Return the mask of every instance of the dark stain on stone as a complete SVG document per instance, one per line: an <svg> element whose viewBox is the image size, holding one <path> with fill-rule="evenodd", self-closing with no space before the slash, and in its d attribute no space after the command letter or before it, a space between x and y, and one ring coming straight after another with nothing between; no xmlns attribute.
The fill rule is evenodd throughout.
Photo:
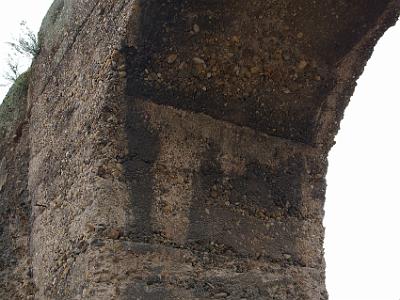
<svg viewBox="0 0 400 300"><path fill-rule="evenodd" d="M279 261L282 251L291 252L294 248L293 244L296 236L287 233L294 219L301 219L300 209L302 204L301 193L301 181L304 171L304 161L299 157L294 157L276 169L263 165L258 162L252 162L248 164L246 174L239 176L225 175L217 158L220 152L216 145L210 145L209 149L203 156L199 172L194 175L194 196L190 211L190 222L187 239L188 244L198 250L227 255L244 256L257 256L257 252L266 251L264 256L271 260ZM276 227L276 232L264 228L268 218L275 218L278 217L293 217L291 221L286 225ZM253 246L249 244L260 238L262 240L274 240L270 243L262 245L259 241ZM258 237L256 232L263 232L265 237ZM239 241L236 236L242 236L243 240Z"/></svg>
<svg viewBox="0 0 400 300"><path fill-rule="evenodd" d="M136 94L139 86L141 96L155 102L190 111L205 113L217 119L228 121L238 125L247 126L274 135L302 142L308 142L312 136L314 116L320 104L315 96L326 93L333 83L329 80L321 83L311 79L314 73L300 75L307 80L307 87L302 85L291 90L281 90L282 81L291 84L291 78L298 61L292 61L293 66L284 66L259 49L254 50L252 45L254 41L248 39L252 31L258 30L256 23L250 21L254 16L247 17L246 22L237 34L242 35L245 45L240 46L234 45L227 46L230 53L223 53L224 43L233 36L236 31L229 29L237 27L236 20L243 11L238 1L176 1L160 3L156 1L142 1L141 8L140 35L135 46L128 51L128 95ZM264 38L265 47L273 47L264 51L281 51L280 47L289 47L293 41L271 43ZM170 52L177 53L177 61L171 65L165 62ZM201 28L200 33L194 35L192 27L196 24ZM267 35L271 36L279 33L276 28L271 28ZM234 68L238 68L238 76L229 76ZM262 69L268 65L273 66L267 70ZM226 9L226 5L232 5L231 9ZM223 40L213 43L213 39ZM251 75L250 69L256 74Z"/></svg>
<svg viewBox="0 0 400 300"><path fill-rule="evenodd" d="M212 198L210 194L212 193L213 186L220 185L223 177L223 172L221 166L216 157L219 151L215 144L209 144L209 150L205 153L201 162L200 168L198 173L194 174L193 183L193 194L194 196L190 208L188 236L187 238L188 244L196 246L208 244L207 243L212 240L211 234L204 225L208 223L204 218L204 211L209 208Z"/></svg>
<svg viewBox="0 0 400 300"><path fill-rule="evenodd" d="M122 292L121 299L124 300L137 300L141 299L151 300L172 299L176 298L172 297L165 287L161 285L149 285L144 282L138 282L130 285Z"/></svg>
<svg viewBox="0 0 400 300"><path fill-rule="evenodd" d="M238 203L247 207L253 207L264 210L267 215L274 215L279 212L287 216L299 216L301 204L301 182L304 170L304 164L301 158L295 157L278 168L273 168L262 165L257 162L249 163L246 167L246 174L243 176L230 178L230 184L233 188L230 199L231 203Z"/></svg>
<svg viewBox="0 0 400 300"><path fill-rule="evenodd" d="M285 8L284 4L258 2L244 9L241 1L224 0L220 1L173 1L161 3L157 1L142 1L137 42L127 50L128 96L141 96L152 101L185 110L204 113L218 119L249 127L276 136L307 143L311 142L316 115L319 111L321 95L325 94L335 85L323 63L312 66L313 57L306 57L309 67L304 71L299 71L295 68L304 57L302 42L284 32L284 21L273 27L267 19L282 18L277 15L268 15L270 6L277 6L277 12ZM171 53L177 56L173 63L168 63L167 58ZM265 14L264 19L257 19L259 14ZM199 28L197 34L193 29L195 25ZM236 20L244 20L240 26ZM319 82L316 77L323 78ZM244 10L249 14L244 16Z"/></svg>
<svg viewBox="0 0 400 300"><path fill-rule="evenodd" d="M325 98L336 84L332 67L346 55L359 40L374 24L387 5L388 0L382 1L373 0L344 2L330 1L255 1L246 3L235 0L207 1L151 1L141 1L141 14L138 28L139 35L128 55L128 94L137 93L138 86L143 97L157 103L195 112L204 113L214 118L249 127L267 134L309 144L314 142L318 114ZM172 54L176 56L170 63L167 57ZM353 16L354 11L359 11L360 18Z"/></svg>
<svg viewBox="0 0 400 300"><path fill-rule="evenodd" d="M374 25L377 19L383 12L390 1L388 0L363 0L341 1L332 0L320 1L301 0L299 1L289 1L285 18L287 23L291 25L298 32L302 32L306 40L305 47L315 55L326 61L329 65L333 65L346 55L354 46Z"/></svg>
<svg viewBox="0 0 400 300"><path fill-rule="evenodd" d="M146 239L151 236L152 232L150 215L152 206L154 199L153 191L154 181L152 171L152 167L159 154L159 139L156 133L150 128L146 122L146 113L140 110L136 103L134 98L127 98L128 104L128 110L126 118L126 132L128 139L129 154L125 159L124 163L126 179L128 183L132 206L133 220L127 229L128 236L135 240L141 240Z"/></svg>

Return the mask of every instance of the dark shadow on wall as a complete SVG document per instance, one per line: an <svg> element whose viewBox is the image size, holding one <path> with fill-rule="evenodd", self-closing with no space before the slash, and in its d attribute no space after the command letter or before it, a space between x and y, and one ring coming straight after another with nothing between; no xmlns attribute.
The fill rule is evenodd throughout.
<svg viewBox="0 0 400 300"><path fill-rule="evenodd" d="M159 139L157 135L146 123L146 114L139 109L135 102L135 98L128 98L128 108L125 127L128 140L129 153L124 162L125 173L131 198L133 216L132 214L127 234L133 240L145 241L152 235L151 218L151 210L154 200L153 190L154 182L152 171L152 167L159 154Z"/></svg>
<svg viewBox="0 0 400 300"><path fill-rule="evenodd" d="M290 219L302 218L300 208L302 204L301 193L301 180L304 169L304 165L302 159L290 160L284 165L277 169L263 165L256 161L247 164L245 173L241 175L228 175L223 172L221 165L217 158L222 151L215 145L211 145L202 160L199 172L194 174L193 193L193 199L190 210L188 236L188 245L200 251L206 251L210 250L221 255L232 255L240 257L259 257L267 258L273 261L280 261L283 253L291 253L295 249L296 235L290 236L282 232L273 232L264 227L267 222L268 218L273 219L279 218ZM265 243L265 236L273 237L274 243ZM252 245L253 240L258 240L257 245Z"/></svg>
<svg viewBox="0 0 400 300"><path fill-rule="evenodd" d="M154 73L152 69L160 65L175 70L176 64L171 65L162 61L171 50L189 51L197 41L201 41L217 33L225 31L234 21L240 1L235 0L211 1L149 1L140 1L140 20L131 20L128 30L132 32L123 54L126 58L127 76L126 96L128 108L126 128L129 144L129 158L125 161L126 175L130 184L134 216L130 231L131 238L142 240L154 235L151 228L151 209L154 202L154 181L152 168L160 150L159 138L157 132L148 126L145 113L141 111L135 100L153 101L158 104L172 106L179 109L208 113L218 119L227 119L240 123L242 115L247 115L247 121L252 122L252 103L232 99L228 107L221 99L223 95L217 87L215 92L197 94L189 89L176 89L175 84ZM300 157L295 157L279 170L264 166L257 162L247 163L247 173L242 176L225 178L216 158L222 150L212 147L203 159L200 173L195 175L194 191L195 195L190 214L189 238L191 245L200 239L203 244L218 236L228 245L229 241L223 238L221 233L214 234L212 227L204 227L210 217L203 213L212 197L210 194L215 185L218 190L212 193L225 193L224 197L232 203L238 202L252 216L257 216L260 210L269 217L302 218L300 212L301 204L301 180L304 170L304 160ZM222 215L227 211L232 210L223 204L218 210L229 226L233 227L232 215ZM192 35L193 24L199 24L205 34L188 40L187 34ZM289 245L294 245L294 241L288 242L295 236L285 237L281 245L285 242ZM228 8L230 3L236 8L232 14ZM229 191L222 185L223 181L232 187ZM217 51L219 45L213 45L210 52ZM201 77L193 75L195 81L203 81ZM245 230L251 230L251 224ZM206 245L201 245L202 250ZM256 123L245 123L251 125Z"/></svg>
<svg viewBox="0 0 400 300"><path fill-rule="evenodd" d="M195 112L205 113L213 118L252 128L268 134L308 144L313 142L317 116L325 98L335 85L335 75L331 68L340 61L375 23L388 4L389 0L318 1L305 0L297 1L261 1L245 2L236 0L168 1L142 0L139 4L141 16L130 25L134 27L135 40L131 46L128 59L128 95L138 94L157 103Z"/></svg>
<svg viewBox="0 0 400 300"><path fill-rule="evenodd" d="M148 1L139 1L140 12L139 19L130 22L135 36L129 37L124 52L126 58L127 78L126 98L128 107L126 126L129 148L129 154L125 162L126 177L129 183L133 209L132 221L129 226L129 237L135 241L164 244L171 247L176 247L173 241L165 239L152 230L151 210L155 202L153 166L160 153L159 133L148 125L146 114L135 101L149 101L183 110L204 113L218 120L226 121L272 135L310 144L315 127L314 119L326 95L334 85L334 74L328 74L334 64L344 56L372 25L386 5L381 2L373 2L377 10L361 22L348 16L354 4L362 15L368 7L358 0L342 5L336 13L349 19L344 27L335 27L336 14L332 14L335 3L317 4L313 1L291 2L270 2L273 6L271 18L276 22L258 37L263 44L258 51L251 41L251 31L258 27L255 16L244 17L247 7L251 13L258 13L247 4L240 10L241 1L234 0L210 1ZM213 145L202 159L200 171L194 175L193 196L189 214L188 242L183 247L203 253L262 259L272 262L305 267L301 253L296 252L296 241L306 235L302 230L301 201L302 179L305 171L304 160L299 156L280 165L277 169L262 165L257 161L247 162L246 173L241 176L226 178L218 161L218 155L222 151ZM250 68L261 50L273 53L262 58L261 64L273 64L269 77L258 73L254 86L248 85L253 75L244 74L244 79L237 79L233 68L244 61L240 68ZM289 82L293 81L291 70L303 56L311 63L300 76L298 90L281 90ZM243 45L230 45L233 56L219 64L218 60L223 56L221 41L233 36L236 30L244 38ZM225 200L243 211L247 216L243 217L226 204L216 202ZM279 217L280 223L265 231L265 223ZM142 282L132 286L129 293L142 293ZM243 27L235 29L235 20L242 18L248 22ZM222 67L222 72L208 76L208 69L214 67ZM292 24L291 30L283 31L287 24ZM245 88L237 93L235 87ZM323 15L313 19L314 13ZM318 32L319 28L325 28L326 32ZM362 23L362 28L352 28ZM261 88L256 94L254 87ZM282 53L277 50L286 47ZM247 95L246 88L252 90ZM156 297L160 291L154 290ZM316 22L323 22L320 27ZM295 18L294 14L303 17Z"/></svg>
<svg viewBox="0 0 400 300"><path fill-rule="evenodd" d="M356 0L344 1L330 0L324 1L299 0L295 1L288 1L287 8L286 22L297 32L302 32L309 42L304 48L312 52L315 56L319 56L330 65L333 66L347 54L374 25L379 16L384 12L390 1L391 0Z"/></svg>
<svg viewBox="0 0 400 300"><path fill-rule="evenodd" d="M141 1L140 20L136 23L138 36L134 46L130 50L128 60L128 95L136 95L139 89L142 97L160 104L172 106L179 109L206 114L216 119L228 121L238 125L245 126L276 136L307 142L312 135L313 119L312 115L318 107L318 103L313 103L316 93L326 92L330 88L329 81L316 83L312 89L294 87L297 91L290 94L282 86L291 81L292 72L288 62L283 61L281 56L292 55L296 57L301 56L301 45L294 47L295 41L293 37L282 33L283 21L277 26L266 26L263 33L252 39L250 34L258 30L259 24L255 21L257 12L270 4L259 4L249 12L249 16L243 16L250 5L236 0L208 1ZM300 98L308 100L302 106L290 107L287 103L298 103ZM243 39L240 43L226 42L236 35ZM277 15L285 7L274 3ZM309 81L316 71L312 70L306 77ZM280 53L282 47L290 54ZM239 25L241 19L245 20L243 26ZM279 52L279 57L275 59L275 52ZM201 29L197 34L195 25ZM253 39L258 41L255 47Z"/></svg>
<svg viewBox="0 0 400 300"><path fill-rule="evenodd" d="M121 298L123 300L132 300L136 299L151 300L157 300L166 299L164 300L174 299L167 290L163 287L153 287L150 289L142 284L135 284L133 283L127 288Z"/></svg>

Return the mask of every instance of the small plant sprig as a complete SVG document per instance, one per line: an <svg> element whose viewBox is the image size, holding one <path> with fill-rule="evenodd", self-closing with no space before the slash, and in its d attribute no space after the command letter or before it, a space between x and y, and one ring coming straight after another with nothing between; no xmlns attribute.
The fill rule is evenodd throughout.
<svg viewBox="0 0 400 300"><path fill-rule="evenodd" d="M8 43L12 49L16 51L17 53L33 58L39 53L40 49L37 36L27 25L25 20L20 23L21 29L19 38L14 40L14 41Z"/></svg>
<svg viewBox="0 0 400 300"><path fill-rule="evenodd" d="M3 78L10 83L14 83L21 74L20 68L21 70L20 62L24 59L32 59L38 55L40 48L37 36L27 25L25 21L20 22L20 32L19 37L14 39L13 41L7 43L11 49L7 59L7 71L3 73ZM8 85L3 83L1 86L6 86Z"/></svg>
<svg viewBox="0 0 400 300"><path fill-rule="evenodd" d="M8 70L5 72L3 76L5 80L6 80L9 82L14 83L20 75L20 66L18 61L14 55L9 55L11 54L8 55L7 64ZM1 84L4 86L6 86L6 84Z"/></svg>

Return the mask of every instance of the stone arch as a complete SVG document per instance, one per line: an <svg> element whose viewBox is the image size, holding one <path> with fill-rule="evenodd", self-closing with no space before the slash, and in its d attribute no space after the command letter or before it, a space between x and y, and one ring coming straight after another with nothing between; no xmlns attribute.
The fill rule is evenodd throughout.
<svg viewBox="0 0 400 300"><path fill-rule="evenodd" d="M27 112L22 142L29 142L29 164L25 190L31 203L29 231L29 254L18 254L16 264L8 267L8 272L19 272L27 263L30 267L27 296L43 299L158 299L163 295L165 299L327 299L324 281L323 239L324 230L322 225L327 157L348 100L376 41L399 16L399 0L308 1L171 0L167 1L69 1L67 6L56 0L41 30L42 48L32 67L27 95ZM11 182L6 180L2 185L9 191ZM9 153L12 148L0 147L2 153ZM12 286L2 294L13 295Z"/></svg>

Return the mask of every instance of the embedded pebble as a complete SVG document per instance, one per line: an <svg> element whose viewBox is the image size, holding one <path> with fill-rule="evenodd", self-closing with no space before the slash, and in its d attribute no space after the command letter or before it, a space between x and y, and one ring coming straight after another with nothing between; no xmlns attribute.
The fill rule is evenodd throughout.
<svg viewBox="0 0 400 300"><path fill-rule="evenodd" d="M194 57L193 60L194 63L196 64L200 64L204 65L205 63L206 62L202 59L198 57Z"/></svg>
<svg viewBox="0 0 400 300"><path fill-rule="evenodd" d="M195 33L199 33L200 32L200 28L198 24L194 24L193 29L193 30Z"/></svg>
<svg viewBox="0 0 400 300"><path fill-rule="evenodd" d="M224 292L219 292L221 293L218 293L214 295L216 299L217 298L225 298L229 295L228 294Z"/></svg>
<svg viewBox="0 0 400 300"><path fill-rule="evenodd" d="M171 54L170 55L169 54L167 58L167 62L168 64L172 64L176 61L177 57L177 54Z"/></svg>
<svg viewBox="0 0 400 300"><path fill-rule="evenodd" d="M297 65L298 69L302 70L305 69L308 64L307 61L303 60L301 60L298 65L298 67Z"/></svg>

